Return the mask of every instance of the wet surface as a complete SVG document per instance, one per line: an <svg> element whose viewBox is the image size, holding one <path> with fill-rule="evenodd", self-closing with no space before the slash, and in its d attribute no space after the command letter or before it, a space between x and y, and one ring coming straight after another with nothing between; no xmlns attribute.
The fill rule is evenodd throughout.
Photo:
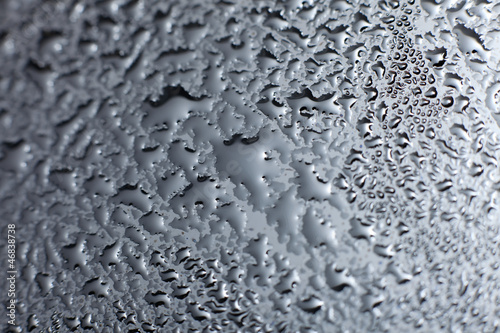
<svg viewBox="0 0 500 333"><path fill-rule="evenodd" d="M0 244L6 249L8 224L16 224L16 326L5 326L13 332L402 332L496 332L500 326L499 217L498 205L500 142L500 3L485 1L323 1L111 1L5 1L0 4L0 209L3 235ZM7 251L2 250L1 261L7 262ZM0 317L6 318L6 307L1 308Z"/></svg>

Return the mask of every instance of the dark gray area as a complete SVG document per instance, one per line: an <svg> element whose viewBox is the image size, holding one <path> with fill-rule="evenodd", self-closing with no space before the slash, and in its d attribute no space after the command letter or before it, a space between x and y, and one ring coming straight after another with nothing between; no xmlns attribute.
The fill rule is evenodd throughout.
<svg viewBox="0 0 500 333"><path fill-rule="evenodd" d="M60 1L3 0L0 4L0 282L0 322L6 332L496 332L500 325L499 243L500 73L500 1L350 1L147 0ZM15 224L16 326L8 325L8 234Z"/></svg>

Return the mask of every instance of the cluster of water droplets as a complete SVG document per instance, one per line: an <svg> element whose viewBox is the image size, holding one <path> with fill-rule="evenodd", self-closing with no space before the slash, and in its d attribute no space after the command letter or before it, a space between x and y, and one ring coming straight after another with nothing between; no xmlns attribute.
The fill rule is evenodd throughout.
<svg viewBox="0 0 500 333"><path fill-rule="evenodd" d="M0 22L0 54L5 63L0 70L0 202L0 212L6 222L18 225L18 327L9 327L12 331L193 332L272 332L495 331L500 324L498 268L498 185L500 79L498 30L500 6L486 1L316 1L108 1L50 1L41 6L27 1L5 1L0 7L11 14Z"/></svg>

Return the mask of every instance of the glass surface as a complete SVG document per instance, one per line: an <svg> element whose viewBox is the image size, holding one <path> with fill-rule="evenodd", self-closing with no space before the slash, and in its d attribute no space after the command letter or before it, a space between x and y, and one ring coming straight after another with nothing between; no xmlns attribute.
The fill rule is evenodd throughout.
<svg viewBox="0 0 500 333"><path fill-rule="evenodd" d="M500 324L499 244L500 72L500 1L455 1L443 0L374 1L122 0L68 1L0 0L0 213L0 329L5 332L498 332Z"/></svg>

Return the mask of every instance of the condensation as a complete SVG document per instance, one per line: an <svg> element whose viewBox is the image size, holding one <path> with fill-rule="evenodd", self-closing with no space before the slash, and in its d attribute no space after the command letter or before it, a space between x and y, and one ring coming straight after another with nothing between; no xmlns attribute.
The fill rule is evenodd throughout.
<svg viewBox="0 0 500 333"><path fill-rule="evenodd" d="M367 1L129 0L30 1L10 0L0 2L0 207L2 234L7 235L7 223L17 224L17 325L3 328L10 332L497 332L500 325L499 221L500 143L500 5L499 1ZM0 307L0 322L5 323L6 307ZM0 275L4 288L7 268ZM0 238L2 249L6 248L6 236ZM0 258L5 263L6 249Z"/></svg>

